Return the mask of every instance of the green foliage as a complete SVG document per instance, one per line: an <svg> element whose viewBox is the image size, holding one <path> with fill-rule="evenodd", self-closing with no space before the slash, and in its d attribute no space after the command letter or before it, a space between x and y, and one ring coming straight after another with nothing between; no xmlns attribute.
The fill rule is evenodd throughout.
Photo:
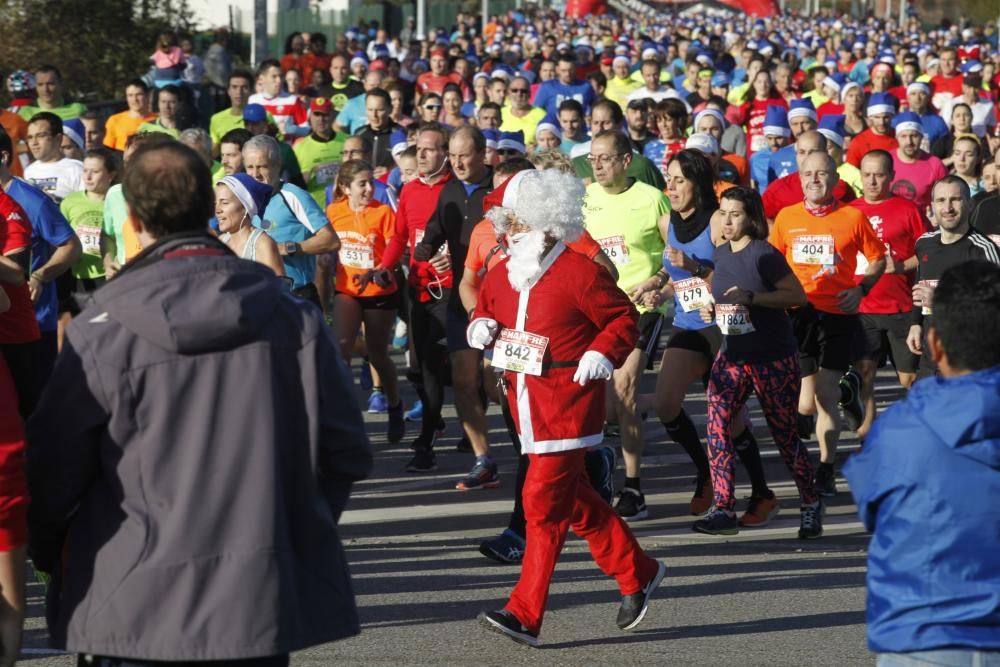
<svg viewBox="0 0 1000 667"><path fill-rule="evenodd" d="M185 0L0 0L0 75L5 76L14 69L32 69L42 63L55 65L61 70L69 99L89 101L122 98L124 82L147 73L158 35L163 30L190 32L192 15Z"/></svg>

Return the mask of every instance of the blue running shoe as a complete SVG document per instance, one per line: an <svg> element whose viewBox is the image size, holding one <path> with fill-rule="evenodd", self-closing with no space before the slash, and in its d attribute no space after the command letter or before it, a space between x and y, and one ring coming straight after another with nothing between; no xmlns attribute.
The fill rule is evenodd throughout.
<svg viewBox="0 0 1000 667"><path fill-rule="evenodd" d="M500 483L497 464L488 459L477 459L476 463L470 472L456 485L456 489L461 490L490 489L498 487Z"/></svg>
<svg viewBox="0 0 1000 667"><path fill-rule="evenodd" d="M525 539L517 534L508 527L497 537L483 541L479 547L480 553L487 557L504 564L518 564L522 562L525 548Z"/></svg>
<svg viewBox="0 0 1000 667"><path fill-rule="evenodd" d="M423 412L423 407L422 402L418 398L415 402L411 410L405 412L404 419L408 422L419 422L422 420Z"/></svg>
<svg viewBox="0 0 1000 667"><path fill-rule="evenodd" d="M384 393L377 389L370 394L368 402L368 413L377 414L386 413L388 410L388 403Z"/></svg>
<svg viewBox="0 0 1000 667"><path fill-rule="evenodd" d="M359 382L363 391L371 391L373 387L373 381L370 366L366 359L362 359L362 364L359 373Z"/></svg>

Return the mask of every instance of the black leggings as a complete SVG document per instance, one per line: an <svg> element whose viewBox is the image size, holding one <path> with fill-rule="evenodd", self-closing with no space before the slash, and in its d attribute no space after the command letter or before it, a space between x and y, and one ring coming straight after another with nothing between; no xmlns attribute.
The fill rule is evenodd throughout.
<svg viewBox="0 0 1000 667"><path fill-rule="evenodd" d="M409 333L413 340L413 350L415 359L411 360L411 367L419 372L420 380L415 386L423 406L421 436L431 442L441 420L444 398L445 376L447 372L447 348L445 342L448 289L442 299L421 303L416 295L410 294L410 310Z"/></svg>

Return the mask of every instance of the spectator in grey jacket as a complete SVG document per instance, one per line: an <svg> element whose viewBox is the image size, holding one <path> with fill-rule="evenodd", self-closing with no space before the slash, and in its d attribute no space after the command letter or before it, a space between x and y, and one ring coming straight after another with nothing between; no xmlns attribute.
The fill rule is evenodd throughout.
<svg viewBox="0 0 1000 667"><path fill-rule="evenodd" d="M189 147L173 143L140 149L131 159L122 188L143 251L104 286L70 327L49 388L29 425L30 554L37 568L54 576L48 591L47 617L53 646L95 657L87 665L143 667L154 661L222 661L216 665L287 666L289 652L359 633L359 623L337 524L353 483L368 475L373 460L345 366L317 308L292 294L268 267L238 259L206 230L214 205L209 168Z"/></svg>

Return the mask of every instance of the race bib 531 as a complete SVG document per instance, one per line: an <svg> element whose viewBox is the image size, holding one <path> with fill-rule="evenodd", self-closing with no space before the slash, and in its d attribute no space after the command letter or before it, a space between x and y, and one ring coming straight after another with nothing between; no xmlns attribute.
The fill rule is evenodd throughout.
<svg viewBox="0 0 1000 667"><path fill-rule="evenodd" d="M344 266L359 269L370 269L374 268L374 261L372 249L367 243L346 240L342 239L339 254L340 261Z"/></svg>

